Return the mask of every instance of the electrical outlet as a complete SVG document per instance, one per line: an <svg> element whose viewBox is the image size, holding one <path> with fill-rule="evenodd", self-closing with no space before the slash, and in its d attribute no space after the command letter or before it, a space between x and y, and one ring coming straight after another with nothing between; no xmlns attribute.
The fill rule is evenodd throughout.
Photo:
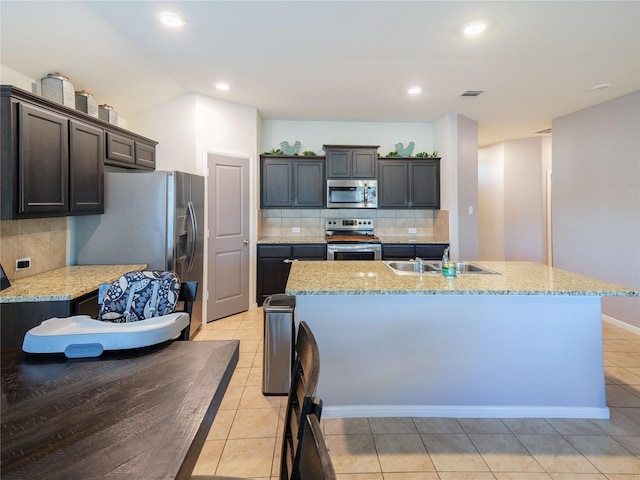
<svg viewBox="0 0 640 480"><path fill-rule="evenodd" d="M292 227L292 233L300 233L300 227Z"/></svg>
<svg viewBox="0 0 640 480"><path fill-rule="evenodd" d="M416 232L416 228L408 228L408 233L411 234L415 234Z"/></svg>
<svg viewBox="0 0 640 480"><path fill-rule="evenodd" d="M31 267L31 257L26 257L24 258L16 259L16 264L15 271L19 270L26 269Z"/></svg>

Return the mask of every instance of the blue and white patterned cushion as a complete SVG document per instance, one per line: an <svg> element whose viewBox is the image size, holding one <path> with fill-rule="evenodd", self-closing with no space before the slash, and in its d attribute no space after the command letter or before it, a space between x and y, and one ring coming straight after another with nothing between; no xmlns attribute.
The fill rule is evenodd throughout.
<svg viewBox="0 0 640 480"><path fill-rule="evenodd" d="M133 271L125 274L112 284L106 293L102 303L99 319L118 323L133 322L156 316L168 315L174 311L178 300L180 288L180 280L176 273L171 271ZM156 293L154 302L154 289Z"/></svg>

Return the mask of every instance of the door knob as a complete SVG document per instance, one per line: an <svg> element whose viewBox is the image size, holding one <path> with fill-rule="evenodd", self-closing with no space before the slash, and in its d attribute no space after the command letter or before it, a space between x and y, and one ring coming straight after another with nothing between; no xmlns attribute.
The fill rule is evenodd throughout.
<svg viewBox="0 0 640 480"><path fill-rule="evenodd" d="M246 245L250 244L250 241L245 239L243 242L244 245Z"/></svg>

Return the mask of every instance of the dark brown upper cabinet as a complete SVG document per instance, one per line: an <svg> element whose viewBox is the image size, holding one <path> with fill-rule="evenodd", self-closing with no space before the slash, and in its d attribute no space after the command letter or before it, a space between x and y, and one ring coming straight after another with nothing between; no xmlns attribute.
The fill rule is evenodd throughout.
<svg viewBox="0 0 640 480"><path fill-rule="evenodd" d="M326 159L327 179L376 179L377 155L378 146L352 146L330 145L324 145L323 148L325 152Z"/></svg>
<svg viewBox="0 0 640 480"><path fill-rule="evenodd" d="M117 135L133 142L133 162L128 168L153 170L155 166L155 147L158 142L142 137L79 111L9 85L1 85L0 100L1 163L0 208L2 219L34 218L104 213L104 166L107 161L107 135Z"/></svg>
<svg viewBox="0 0 640 480"><path fill-rule="evenodd" d="M440 158L423 159L409 158L394 158L392 159L379 159L378 164L378 185L379 189L378 196L378 208L413 208L440 209Z"/></svg>
<svg viewBox="0 0 640 480"><path fill-rule="evenodd" d="M323 208L325 195L324 188L324 173L325 161L323 157L296 157L270 156L261 156L260 184L261 188L261 208Z"/></svg>

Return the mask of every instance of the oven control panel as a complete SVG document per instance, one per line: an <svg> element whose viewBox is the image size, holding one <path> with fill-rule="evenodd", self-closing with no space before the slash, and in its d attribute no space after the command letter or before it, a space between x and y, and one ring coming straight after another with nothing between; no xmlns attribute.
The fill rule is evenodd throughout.
<svg viewBox="0 0 640 480"><path fill-rule="evenodd" d="M325 223L326 230L374 230L374 223L373 219L327 219Z"/></svg>

